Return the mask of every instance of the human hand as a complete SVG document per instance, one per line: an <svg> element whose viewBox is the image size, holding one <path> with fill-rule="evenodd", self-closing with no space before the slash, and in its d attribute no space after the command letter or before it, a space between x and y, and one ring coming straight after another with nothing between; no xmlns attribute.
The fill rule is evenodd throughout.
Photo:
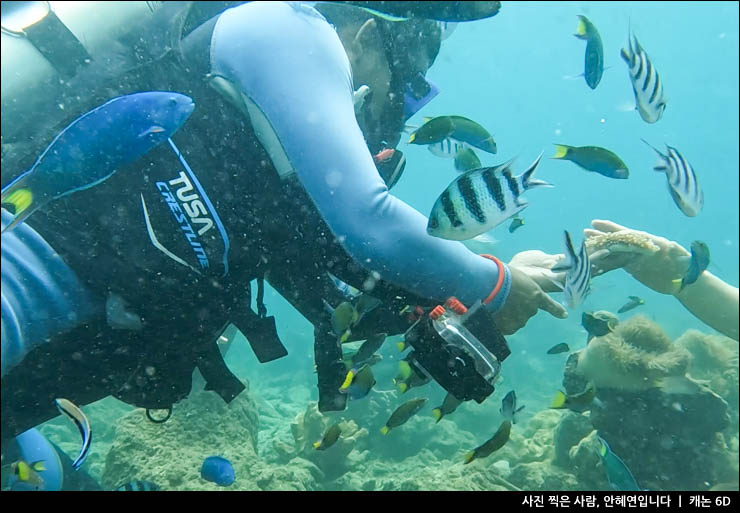
<svg viewBox="0 0 740 513"><path fill-rule="evenodd" d="M527 275L545 292L561 292L563 288L564 271L556 273L551 270L554 265L564 258L563 254L551 255L538 250L528 250L516 254L508 264L510 268L515 267Z"/></svg>
<svg viewBox="0 0 740 513"><path fill-rule="evenodd" d="M511 277L511 287L506 301L501 309L495 315L497 327L506 335L514 333L525 325L529 319L535 315L539 309L544 310L556 317L562 319L567 317L567 311L564 307L549 296L527 273L515 266L509 265Z"/></svg>
<svg viewBox="0 0 740 513"><path fill-rule="evenodd" d="M592 220L592 229L584 229L584 236L588 239L607 234L620 232L633 234L657 247L656 251L645 251L638 245L620 245L619 251L608 251L599 258L591 261L594 268L593 275L597 276L617 268L623 268L636 279L646 286L658 292L665 294L674 294L676 290L673 280L684 276L688 268L690 259L690 253L678 243L643 231L633 230L606 220Z"/></svg>

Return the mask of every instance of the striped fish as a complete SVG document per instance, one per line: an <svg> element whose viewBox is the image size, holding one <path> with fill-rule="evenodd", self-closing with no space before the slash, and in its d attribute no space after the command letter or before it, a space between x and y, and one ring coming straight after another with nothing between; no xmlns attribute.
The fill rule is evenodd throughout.
<svg viewBox="0 0 740 513"><path fill-rule="evenodd" d="M514 177L510 168L512 161L493 167L475 169L462 174L449 185L436 201L429 217L427 231L430 235L451 240L467 240L488 231L527 208L528 203L521 195L525 190L536 187L554 187L545 181L533 179L533 174L541 158L541 153L523 174Z"/></svg>
<svg viewBox="0 0 740 513"><path fill-rule="evenodd" d="M91 427L89 421L80 408L67 399L57 398L55 403L60 412L69 417L76 425L82 437L82 446L79 454L73 463L73 468L76 470L81 466L86 458L90 448L92 437Z"/></svg>
<svg viewBox="0 0 740 513"><path fill-rule="evenodd" d="M586 250L585 243L585 239L581 244L578 253L576 254L570 235L567 230L564 232L566 261L563 265L559 265L552 268L553 271L566 270L564 292L566 301L569 308L575 308L583 301L590 291L591 267L589 256Z"/></svg>
<svg viewBox="0 0 740 513"><path fill-rule="evenodd" d="M665 155L643 139L645 143L657 153L661 160L654 168L655 171L666 173L669 191L675 203L684 214L689 217L694 217L702 210L704 201L703 192L699 185L695 172L687 160L675 148L665 145L669 154Z"/></svg>
<svg viewBox="0 0 740 513"><path fill-rule="evenodd" d="M437 143L428 145L428 150L435 156L443 158L455 158L458 151L464 148L470 148L471 146L465 143L449 137Z"/></svg>
<svg viewBox="0 0 740 513"><path fill-rule="evenodd" d="M629 48L621 49L621 55L629 67L629 73L636 101L636 108L647 123L655 123L661 118L666 106L666 100L663 93L662 84L659 75L646 53L630 30L629 39Z"/></svg>

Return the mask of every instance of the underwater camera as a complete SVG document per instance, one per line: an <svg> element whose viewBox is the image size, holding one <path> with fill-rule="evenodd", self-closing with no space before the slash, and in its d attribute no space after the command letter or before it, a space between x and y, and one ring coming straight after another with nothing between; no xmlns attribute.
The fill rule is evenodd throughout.
<svg viewBox="0 0 740 513"><path fill-rule="evenodd" d="M444 307L438 306L425 314L406 331L405 340L413 349L408 358L409 362L435 380L447 391L461 401L474 400L479 404L494 392L494 384L499 374L502 362L510 353L506 340L493 321L493 314L486 309L480 301L476 302L472 308L466 309L457 299L449 298Z"/></svg>

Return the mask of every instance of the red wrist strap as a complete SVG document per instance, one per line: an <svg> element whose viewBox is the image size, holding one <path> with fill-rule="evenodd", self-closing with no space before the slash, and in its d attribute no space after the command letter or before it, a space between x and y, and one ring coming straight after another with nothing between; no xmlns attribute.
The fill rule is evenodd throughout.
<svg viewBox="0 0 740 513"><path fill-rule="evenodd" d="M488 305L499 292L503 284L505 276L505 271L504 264L500 260L493 256L488 254L479 255L492 261L497 264L498 270L498 277L497 282L494 288L490 294L483 302L483 304Z"/></svg>

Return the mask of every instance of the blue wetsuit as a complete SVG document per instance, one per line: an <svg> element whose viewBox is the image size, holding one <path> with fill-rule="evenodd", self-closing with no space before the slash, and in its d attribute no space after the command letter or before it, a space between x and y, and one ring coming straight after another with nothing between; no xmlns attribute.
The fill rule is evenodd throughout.
<svg viewBox="0 0 740 513"><path fill-rule="evenodd" d="M281 173L294 171L333 233L348 253L369 271L377 271L383 279L420 296L442 301L453 295L468 305L490 294L499 275L496 264L469 251L461 243L430 237L426 232L427 218L389 193L374 164L354 115L350 62L335 31L316 10L304 4L272 2L252 2L225 11L218 20L212 35L210 57L212 74L228 81L245 100L253 121L262 115L272 133L263 130L260 137ZM103 299L93 299L75 275L32 228L22 225L2 235L2 375L19 363L30 350L53 335L71 329L103 306ZM497 310L507 298L510 282L508 269L501 290L489 307ZM3 212L3 226L7 219Z"/></svg>

